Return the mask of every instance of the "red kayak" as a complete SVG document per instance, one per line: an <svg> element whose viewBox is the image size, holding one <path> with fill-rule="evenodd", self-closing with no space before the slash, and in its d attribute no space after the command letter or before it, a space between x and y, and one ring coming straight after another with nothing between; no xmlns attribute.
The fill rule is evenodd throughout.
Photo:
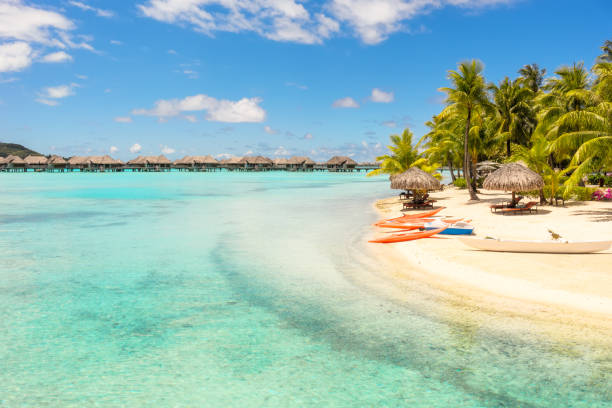
<svg viewBox="0 0 612 408"><path fill-rule="evenodd" d="M382 228L411 229L415 229L411 227L424 228L424 223L434 221L435 219L428 218L428 219L417 219L410 221L405 222L407 223L380 223L375 225ZM456 218L452 219L440 219L440 221L450 224L453 224L460 221L468 222L471 220L465 220L462 218Z"/></svg>
<svg viewBox="0 0 612 408"><path fill-rule="evenodd" d="M443 231L449 227L447 227L437 229L419 232L406 233L402 234L395 234L389 237L374 240L370 240L369 242L376 243L392 243L410 241L430 237Z"/></svg>
<svg viewBox="0 0 612 408"><path fill-rule="evenodd" d="M409 219L424 218L431 217L446 208L444 207L440 207L439 209L417 214L404 214L403 216L387 220L388 221L389 221L400 220L398 221Z"/></svg>
<svg viewBox="0 0 612 408"><path fill-rule="evenodd" d="M373 225L378 226L379 224L390 223L400 223L405 221L418 219L431 217L444 209L446 207L441 207L441 208L434 210L422 213L416 214L406 214L400 217L390 219L381 221Z"/></svg>

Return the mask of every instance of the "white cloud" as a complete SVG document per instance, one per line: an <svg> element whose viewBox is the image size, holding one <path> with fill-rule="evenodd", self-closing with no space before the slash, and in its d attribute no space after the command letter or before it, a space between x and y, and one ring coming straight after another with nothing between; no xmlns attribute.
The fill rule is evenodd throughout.
<svg viewBox="0 0 612 408"><path fill-rule="evenodd" d="M59 105L59 101L47 99L40 97L36 99L37 102L50 106L55 106Z"/></svg>
<svg viewBox="0 0 612 408"><path fill-rule="evenodd" d="M274 151L274 155L279 156L285 156L290 154L290 153L285 147L281 146L280 146Z"/></svg>
<svg viewBox="0 0 612 408"><path fill-rule="evenodd" d="M397 122L390 120L391 121L386 121L382 122L382 125L391 128L397 128Z"/></svg>
<svg viewBox="0 0 612 408"><path fill-rule="evenodd" d="M334 101L332 106L338 108L359 108L359 106L358 102L354 99L350 97L345 97Z"/></svg>
<svg viewBox="0 0 612 408"><path fill-rule="evenodd" d="M305 85L299 84L300 83L290 82L286 82L285 85L289 87L293 87L297 88L301 90L306 90L309 88Z"/></svg>
<svg viewBox="0 0 612 408"><path fill-rule="evenodd" d="M77 73L76 77L82 80L84 80L88 79L88 76L84 75L78 75Z"/></svg>
<svg viewBox="0 0 612 408"><path fill-rule="evenodd" d="M513 3L519 0L331 0L329 7L331 14L338 20L348 25L365 44L377 44L387 39L389 35L399 31L407 30L405 23L417 16L447 6L454 6L473 9Z"/></svg>
<svg viewBox="0 0 612 408"><path fill-rule="evenodd" d="M53 87L47 87L43 89L43 95L48 98L59 99L74 95L73 89L77 84L72 84L70 85L61 85Z"/></svg>
<svg viewBox="0 0 612 408"><path fill-rule="evenodd" d="M79 86L77 84L73 83L69 85L62 85L51 87L45 87L40 93L39 91L39 96L36 100L37 102L51 106L57 106L58 104L57 99L62 99L74 95L74 88Z"/></svg>
<svg viewBox="0 0 612 408"><path fill-rule="evenodd" d="M306 133L304 136L304 139L309 140L311 140L313 137L314 136L310 133Z"/></svg>
<svg viewBox="0 0 612 408"><path fill-rule="evenodd" d="M15 42L11 43L0 44L0 72L9 72L20 71L31 65L33 56L33 51L29 44L25 42Z"/></svg>
<svg viewBox="0 0 612 408"><path fill-rule="evenodd" d="M231 155L233 154L227 153L219 153L221 154L217 154L216 157L218 159L228 159L235 156Z"/></svg>
<svg viewBox="0 0 612 408"><path fill-rule="evenodd" d="M0 84L12 83L18 81L18 78L14 77L8 77L10 78L1 79L0 77Z"/></svg>
<svg viewBox="0 0 612 408"><path fill-rule="evenodd" d="M114 15L113 11L96 8L82 2L76 1L69 1L70 4L81 9L81 10L94 12L100 17L110 18L114 16Z"/></svg>
<svg viewBox="0 0 612 408"><path fill-rule="evenodd" d="M171 49L170 48L167 52L167 53L172 55L176 55L177 53L175 50Z"/></svg>
<svg viewBox="0 0 612 408"><path fill-rule="evenodd" d="M80 48L95 51L89 43L93 38L82 35L73 36L72 32L75 28L75 24L69 19L58 12L25 4L24 0L0 0L0 40L5 42L0 44L0 72L3 70L19 71L31 65L33 59L37 58L43 51L49 52L40 61L45 62L63 62L73 60L65 51L51 52L47 51L48 47L63 50L70 48Z"/></svg>
<svg viewBox="0 0 612 408"><path fill-rule="evenodd" d="M266 114L265 110L259 105L262 101L260 98L243 98L237 101L221 100L202 94L191 96L182 99L158 100L153 109L136 109L131 112L135 115L141 115L157 117L161 122L165 121L169 118L178 116L185 112L206 111L205 120L230 123L253 122L261 122L265 120Z"/></svg>
<svg viewBox="0 0 612 408"><path fill-rule="evenodd" d="M66 46L60 38L58 38L60 33L64 33L74 29L74 25L69 19L58 13L51 11L33 7L27 6L20 0L5 0L0 3L0 38L5 38L37 43L62 48Z"/></svg>
<svg viewBox="0 0 612 408"><path fill-rule="evenodd" d="M124 117L115 117L114 120L115 122L120 123L130 123L132 122L132 118L130 116L126 116Z"/></svg>
<svg viewBox="0 0 612 408"><path fill-rule="evenodd" d="M112 146L109 148L110 154L114 154L118 152L119 150L116 146Z"/></svg>
<svg viewBox="0 0 612 408"><path fill-rule="evenodd" d="M137 153L138 153L142 150L142 146L140 144L136 143L134 143L129 149L130 152L134 154Z"/></svg>
<svg viewBox="0 0 612 408"><path fill-rule="evenodd" d="M72 61L73 60L72 56L63 51L57 51L59 52L55 52L45 55L41 60L42 62L51 63L59 63L63 62Z"/></svg>
<svg viewBox="0 0 612 408"><path fill-rule="evenodd" d="M267 125L265 126L264 127L264 131L267 133L271 135L275 135L279 133L279 131Z"/></svg>
<svg viewBox="0 0 612 408"><path fill-rule="evenodd" d="M191 27L196 31L212 36L218 31L232 32L236 33L248 31L257 33L263 37L277 41L286 41L310 44L318 44L338 33L342 35L344 31L351 31L366 44L378 44L397 31L412 31L405 24L415 17L443 7L452 6L467 9L474 9L512 3L521 0L329 0L325 2L312 2L296 0L148 0L137 6L144 16L167 23ZM416 32L422 32L424 27L420 27Z"/></svg>
<svg viewBox="0 0 612 408"><path fill-rule="evenodd" d="M111 93L111 89L108 88L104 90L104 93Z"/></svg>
<svg viewBox="0 0 612 408"><path fill-rule="evenodd" d="M161 146L161 150L162 154L167 154L167 155L175 153L175 149L172 148L165 145L163 146Z"/></svg>
<svg viewBox="0 0 612 408"><path fill-rule="evenodd" d="M197 119L195 115L184 115L183 117L188 121L192 123L196 123L197 121Z"/></svg>
<svg viewBox="0 0 612 408"><path fill-rule="evenodd" d="M144 16L168 23L192 26L194 30L211 36L217 31L234 32L251 31L271 40L312 44L316 44L327 38L333 33L339 30L339 25L335 20L320 13L316 14L314 19L304 5L294 0L266 0L252 1L230 0L149 0L144 4L137 5Z"/></svg>
<svg viewBox="0 0 612 408"><path fill-rule="evenodd" d="M117 40L110 40L109 43L113 45L122 45L123 43L121 41Z"/></svg>
<svg viewBox="0 0 612 408"><path fill-rule="evenodd" d="M370 99L372 102L381 103L389 103L394 101L394 93L392 92L385 92L378 88L374 88L371 93Z"/></svg>

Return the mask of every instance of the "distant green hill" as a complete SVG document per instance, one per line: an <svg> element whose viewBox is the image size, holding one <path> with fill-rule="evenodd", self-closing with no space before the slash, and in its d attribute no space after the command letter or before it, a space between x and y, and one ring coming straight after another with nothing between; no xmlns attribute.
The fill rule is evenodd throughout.
<svg viewBox="0 0 612 408"><path fill-rule="evenodd" d="M34 155L41 155L40 153L36 152L25 147L21 145L12 143L4 143L0 142L0 157L5 157L9 155L14 155L23 158L31 154Z"/></svg>

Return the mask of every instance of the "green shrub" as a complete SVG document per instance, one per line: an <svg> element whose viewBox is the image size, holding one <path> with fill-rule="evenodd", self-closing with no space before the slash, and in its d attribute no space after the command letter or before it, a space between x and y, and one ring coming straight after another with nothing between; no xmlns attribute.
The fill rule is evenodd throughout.
<svg viewBox="0 0 612 408"><path fill-rule="evenodd" d="M594 185L599 185L601 179L603 178L604 182L604 186L612 187L612 177L602 174L592 174L588 176L588 183Z"/></svg>
<svg viewBox="0 0 612 408"><path fill-rule="evenodd" d="M455 179L454 183L453 181L454 186L458 187L459 188L467 188L467 184L465 179L462 177Z"/></svg>
<svg viewBox="0 0 612 408"><path fill-rule="evenodd" d="M594 191L598 189L596 188L582 187L577 187L573 188L569 195L572 198L579 201L588 201L592 200L592 196Z"/></svg>

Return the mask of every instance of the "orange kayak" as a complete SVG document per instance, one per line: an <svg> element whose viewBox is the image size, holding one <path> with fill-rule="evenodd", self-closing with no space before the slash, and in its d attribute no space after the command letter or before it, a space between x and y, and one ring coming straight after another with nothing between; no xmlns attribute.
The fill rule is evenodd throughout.
<svg viewBox="0 0 612 408"><path fill-rule="evenodd" d="M404 214L403 216L387 220L388 221L397 221L401 222L403 220L412 219L425 218L430 217L438 213L444 209L446 207L440 207L438 209L422 213L416 214Z"/></svg>
<svg viewBox="0 0 612 408"><path fill-rule="evenodd" d="M412 221L407 221L407 223L380 223L374 225L382 228L413 229L412 227L420 228L424 228L424 223L434 221L434 219L416 219ZM453 224L460 221L469 222L470 220L465 220L462 218L456 218L452 219L441 219L440 221L450 224Z"/></svg>
<svg viewBox="0 0 612 408"><path fill-rule="evenodd" d="M443 231L449 227L442 228L420 232L415 232L399 234L395 234L389 237L374 240L370 240L369 242L376 243L392 243L410 241L430 237Z"/></svg>

